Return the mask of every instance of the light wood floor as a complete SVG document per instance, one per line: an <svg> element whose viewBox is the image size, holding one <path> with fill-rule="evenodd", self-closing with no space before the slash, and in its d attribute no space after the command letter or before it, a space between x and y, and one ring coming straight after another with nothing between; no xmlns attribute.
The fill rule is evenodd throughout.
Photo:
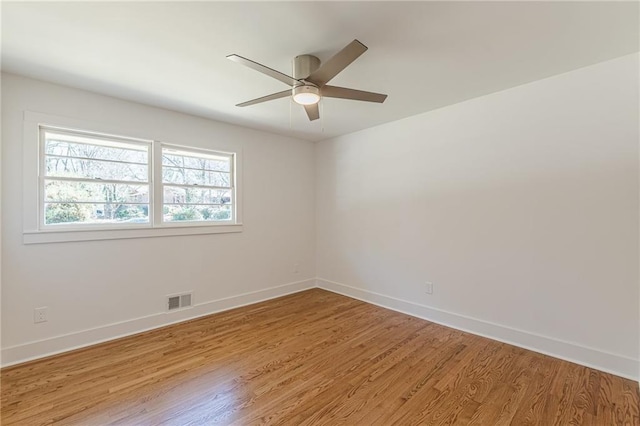
<svg viewBox="0 0 640 426"><path fill-rule="evenodd" d="M640 425L638 386L635 382L448 328L317 289L176 325L58 356L2 370L2 425L64 424L69 425L189 425L209 424L356 425L468 424L479 425Z"/></svg>

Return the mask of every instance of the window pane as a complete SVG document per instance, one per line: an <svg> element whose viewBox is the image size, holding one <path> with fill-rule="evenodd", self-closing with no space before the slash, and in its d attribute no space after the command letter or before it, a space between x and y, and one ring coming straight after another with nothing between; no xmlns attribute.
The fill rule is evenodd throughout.
<svg viewBox="0 0 640 426"><path fill-rule="evenodd" d="M69 142L70 139L79 139L68 135L57 135L46 132L45 154L66 157L76 157L138 163L148 164L148 154L147 147L132 145L126 148L122 147L122 143L111 143L118 146L109 146L86 143ZM91 141L88 137L83 139Z"/></svg>
<svg viewBox="0 0 640 426"><path fill-rule="evenodd" d="M180 155L176 154L180 151L164 148L163 151L163 166L168 166L192 168L192 169L230 172L231 168L231 158L226 156L205 155L200 156L194 153Z"/></svg>
<svg viewBox="0 0 640 426"><path fill-rule="evenodd" d="M223 190L199 188L190 188L166 186L164 188L164 203L173 204L231 204L231 191L227 190Z"/></svg>
<svg viewBox="0 0 640 426"><path fill-rule="evenodd" d="M83 178L113 180L141 182L148 182L148 166L135 164L111 162L96 160L87 160L59 157L46 157L45 172L46 176Z"/></svg>
<svg viewBox="0 0 640 426"><path fill-rule="evenodd" d="M149 203L149 185L143 185L112 184L95 182L80 182L52 180L48 179L45 182L45 201L50 202L82 202L105 203Z"/></svg>
<svg viewBox="0 0 640 426"><path fill-rule="evenodd" d="M201 152L169 147L163 147L162 152L163 156L162 171L164 188L163 189L163 222L175 222L230 221L233 215L232 183L232 156L228 154L220 154L213 152ZM230 189L218 189L204 188L208 186L220 187Z"/></svg>
<svg viewBox="0 0 640 426"><path fill-rule="evenodd" d="M231 206L229 205L222 206L212 205L200 205L196 206L190 205L164 205L164 215L163 217L165 222L179 222L202 221L227 221L231 220Z"/></svg>
<svg viewBox="0 0 640 426"><path fill-rule="evenodd" d="M67 202L63 203L45 203L45 224L49 225L62 224L102 224L149 223L149 219L148 214L149 208L148 204L144 205L138 205L111 203L98 204L84 203Z"/></svg>

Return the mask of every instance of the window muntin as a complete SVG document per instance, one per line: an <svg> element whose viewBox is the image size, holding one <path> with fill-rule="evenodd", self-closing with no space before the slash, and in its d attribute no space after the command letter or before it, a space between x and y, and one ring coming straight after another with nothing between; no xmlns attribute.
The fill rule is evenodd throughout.
<svg viewBox="0 0 640 426"><path fill-rule="evenodd" d="M162 223L218 222L228 223L233 220L234 212L234 202L233 198L234 190L234 154L192 149L162 145Z"/></svg>
<svg viewBox="0 0 640 426"><path fill-rule="evenodd" d="M41 152L40 173L40 225L48 229L56 227L77 227L81 228L133 224L150 224L150 193L151 171L149 160L151 156L151 143L116 137L96 135L45 127L40 127Z"/></svg>

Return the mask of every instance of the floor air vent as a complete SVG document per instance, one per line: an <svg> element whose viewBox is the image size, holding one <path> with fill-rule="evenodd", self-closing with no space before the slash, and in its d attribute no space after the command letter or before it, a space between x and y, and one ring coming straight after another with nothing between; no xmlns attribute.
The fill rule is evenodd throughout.
<svg viewBox="0 0 640 426"><path fill-rule="evenodd" d="M190 307L192 304L192 293L185 293L187 294L168 296L167 299L167 307L168 311Z"/></svg>

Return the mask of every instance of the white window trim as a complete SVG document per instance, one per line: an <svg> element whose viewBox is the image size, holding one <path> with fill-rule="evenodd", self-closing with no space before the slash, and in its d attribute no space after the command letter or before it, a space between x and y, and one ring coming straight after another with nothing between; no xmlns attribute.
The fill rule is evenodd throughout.
<svg viewBox="0 0 640 426"><path fill-rule="evenodd" d="M234 184L235 207L234 211L235 221L207 223L200 222L166 223L154 227L150 224L136 224L120 225L115 229L110 227L64 228L51 229L40 226L40 215L39 211L40 201L39 162L41 158L40 151L40 126L67 129L80 129L84 132L111 135L128 135L121 138L127 139L150 140L150 138L138 135L139 131L133 131L103 124L65 117L33 112L25 110L23 125L23 244L83 241L176 236L242 232L242 150L216 141L215 147L188 146L154 140L151 144L151 155L161 155L161 147L163 143L168 146L182 147L198 151L216 151L233 154L235 175ZM159 167L150 160L150 167L154 167L150 184L150 197L155 198L162 195L154 192L161 191L162 185L154 185Z"/></svg>

